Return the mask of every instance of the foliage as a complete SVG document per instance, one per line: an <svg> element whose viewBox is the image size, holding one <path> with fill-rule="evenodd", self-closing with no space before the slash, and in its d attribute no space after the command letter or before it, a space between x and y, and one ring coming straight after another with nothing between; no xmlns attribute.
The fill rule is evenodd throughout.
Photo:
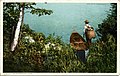
<svg viewBox="0 0 120 76"><path fill-rule="evenodd" d="M45 37L42 33L38 33L36 36L34 32L30 34L29 33L30 31L28 33L28 34L25 34L25 32L27 33L26 30L30 29L29 27L25 29L24 26L22 32L21 36L22 34L21 40L19 40L19 42L15 51L14 52L8 51L7 53L4 49L4 68L10 68L8 69L4 69L4 71L10 71L8 72L13 71L22 71L20 72L25 71L31 71L36 70L36 69L41 67L42 63L40 62L42 62L42 58L40 52L42 50L43 46L42 39L43 41ZM35 43L31 43L25 40L25 36L29 36L27 35L29 34L30 36L34 36L36 42ZM4 48L8 48L6 47L4 46ZM40 37L41 39L41 40L39 39ZM33 67L36 66L36 68ZM35 51L32 51L33 50ZM9 59L6 59L7 58Z"/></svg>
<svg viewBox="0 0 120 76"><path fill-rule="evenodd" d="M107 39L109 40L105 42L103 42L99 41L95 43L92 44L90 48L90 52L86 64L82 63L77 57L74 50L72 49L70 45L63 42L62 41L60 36L56 37L53 35L52 34L47 37L45 37L42 33L38 33L34 32L34 31L29 34L29 30L28 33L26 30L31 29L29 27L25 25L23 26L28 28L22 30L22 36L20 40L16 50L13 52L7 51L9 52L4 52L4 72L63 72L88 72L92 73L97 72L116 72L116 45L114 37L112 35L108 35ZM36 41L32 43L25 40L25 37L29 35ZM25 32L25 30L26 31L26 35Z"/></svg>
<svg viewBox="0 0 120 76"><path fill-rule="evenodd" d="M108 34L110 35L107 35L107 40L109 41L103 42L104 41L99 41L93 44L90 49L90 53L88 59L88 61L86 62L88 62L86 66L87 66L88 73L89 72L104 72L102 73L107 72L107 73L112 72L112 73L116 72L117 61L116 63L117 59L117 50L116 52L117 48L117 47L115 39L112 35Z"/></svg>
<svg viewBox="0 0 120 76"><path fill-rule="evenodd" d="M30 34L24 34L26 30L31 29L29 28L23 28L22 32L22 36L16 49L14 52L8 51L8 53L6 52L4 52L4 72L15 72L13 71L20 72L76 72L85 71L84 64L78 60L72 48L67 44L61 41L60 37L54 37L54 35L51 35L46 38L45 37L42 33L38 33L32 32L30 35L31 36L32 36L35 41L36 42L31 43L25 40L24 37L29 35ZM24 25L24 27L29 27L25 25ZM48 44L49 42L49 46Z"/></svg>
<svg viewBox="0 0 120 76"><path fill-rule="evenodd" d="M19 19L20 7L22 7L22 3L5 3L7 2L3 3L3 28L4 26L3 30L4 34L3 39L4 43L7 43L5 44L9 43L9 46L12 41L13 41L16 25L17 27L18 19ZM30 13L35 14L39 16L45 15L49 15L53 13L52 10L48 10L39 8L35 8L35 5L37 4L33 3L24 3L24 9L29 9L30 11L29 10Z"/></svg>
<svg viewBox="0 0 120 76"><path fill-rule="evenodd" d="M10 44L10 39L12 30L12 26L16 25L16 24L18 20L18 16L19 12L18 8L19 3L14 3L16 4L10 3L12 4L6 3L4 4L3 13L3 24L4 30L3 28L4 34L3 39L4 37L4 43L3 48L4 46L3 53L3 72L63 72L79 72L77 73L84 72L93 73L97 72L110 73L115 73L116 71L116 55L117 57L116 50L117 50L116 37L112 34L114 33L109 32L107 28L105 28L109 26L104 26L105 24L110 22L112 19L113 23L107 24L111 26L110 27L115 24L114 21L116 22L114 16L113 18L109 18L112 16L115 15L112 11L116 10L112 8L111 11L114 14L109 14L107 19L104 20L102 24L99 25L98 33L100 34L101 38L91 45L89 51L90 49L90 52L86 64L83 63L77 58L76 53L71 47L70 45L63 42L59 36L55 36L54 34L50 34L47 38L43 33L38 33L34 31L29 28L29 25L24 24L23 26L22 24L20 35L19 42L14 52L11 52L9 48ZM25 8L28 9L35 8L32 6L36 4L27 3L26 5L25 3ZM26 37L30 37L36 42L30 42L28 38L27 40ZM112 6L116 6L114 3ZM116 29L116 25L114 26ZM106 34L103 33L107 32L106 33ZM13 11L13 15L12 13Z"/></svg>
<svg viewBox="0 0 120 76"><path fill-rule="evenodd" d="M51 43L49 44L51 45L46 45L50 47L44 49L42 54L46 55L44 56L46 57L44 63L43 61L44 67L44 71L47 72L45 71L50 72L79 72L83 70L84 72L84 68L83 69L82 67L84 67L84 65L83 63L78 60L73 50L70 45L65 43L61 41L59 37L55 38L54 36L50 35L50 36L46 38L47 42L50 42L47 44ZM81 68L80 70L80 66Z"/></svg>
<svg viewBox="0 0 120 76"><path fill-rule="evenodd" d="M4 57L3 55L4 61L3 60L4 64L4 71L19 71L17 70L22 71L24 71L25 68L26 71L28 70L26 70L28 67L29 72L32 69L29 69L32 66L28 65L24 65L23 67L23 64L25 64L29 63L29 62L25 60L30 58L28 58L29 56L34 57L36 54L39 58L37 59L40 59L41 58L37 52L36 53L32 52L31 53L31 46L33 46L33 44L29 43L28 46L23 37L25 37L25 36L33 34L33 36L37 34L32 32L34 31L30 29L28 25L24 26L22 26L22 28L21 32L18 46L17 46L18 48L20 43L21 47L16 49L17 51L18 52L14 51L16 52L10 52L10 47L11 43L13 40L14 36L14 32L19 18L20 8L22 5L22 3L9 3L5 2L4 4L3 2L3 33L4 31L3 39L4 45L3 43L4 49L3 47L4 55L3 53ZM30 11L30 13L35 14L37 13L37 15L42 16L38 14L41 14L42 12L42 15L50 15L52 12L53 14L52 10L40 9L41 8L36 8L33 6L37 4L34 3L24 3L24 7L25 9L29 9ZM42 41L42 39L44 39L44 35L43 35L40 33L39 32L37 36L35 36L35 40L37 40L39 41L41 39L41 43ZM41 45L38 49L42 47L42 46L40 43L36 42L38 43L34 43L34 46L38 47L39 44ZM30 56L29 54L27 58L26 56L26 51L27 53L29 52ZM27 47L28 48L30 47L30 51L29 48L27 51ZM34 60L32 57L30 60L31 62L31 59ZM38 37L40 36L41 37L43 38L40 38ZM32 48L32 49L36 49L37 48ZM33 60L34 64L36 63ZM21 55L23 54L25 53L25 55ZM39 38L39 39L36 39L38 38ZM23 70L22 68L24 68ZM33 12L35 13L32 13ZM9 65L10 64L12 65Z"/></svg>
<svg viewBox="0 0 120 76"><path fill-rule="evenodd" d="M112 3L111 6L112 6L109 13L108 14L107 18L103 20L103 23L99 24L98 27L97 33L100 38L98 41L91 50L92 50L91 52L93 53L93 57L91 53L91 56L94 61L93 63L90 62L90 64L92 64L97 65L94 67L95 69L96 67L97 71L104 72L116 72L117 58L117 5L116 3ZM91 67L90 67L90 68L94 69ZM90 60L92 59L87 59ZM97 66L98 66L97 68L96 66Z"/></svg>
<svg viewBox="0 0 120 76"><path fill-rule="evenodd" d="M116 3L112 3L111 6L112 6L108 15L106 19L103 20L103 23L98 25L98 29L97 32L99 36L100 36L103 41L104 41L108 40L106 39L108 34L114 35L112 36L116 38L114 39L117 39L117 4Z"/></svg>

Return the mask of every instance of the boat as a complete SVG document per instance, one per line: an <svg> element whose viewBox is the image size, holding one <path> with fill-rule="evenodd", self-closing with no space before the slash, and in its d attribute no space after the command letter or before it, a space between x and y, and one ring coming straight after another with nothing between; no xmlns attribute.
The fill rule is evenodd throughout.
<svg viewBox="0 0 120 76"><path fill-rule="evenodd" d="M72 47L74 49L78 51L84 51L88 49L88 44L87 43L81 35L77 32L72 32L71 36L70 37L70 44Z"/></svg>

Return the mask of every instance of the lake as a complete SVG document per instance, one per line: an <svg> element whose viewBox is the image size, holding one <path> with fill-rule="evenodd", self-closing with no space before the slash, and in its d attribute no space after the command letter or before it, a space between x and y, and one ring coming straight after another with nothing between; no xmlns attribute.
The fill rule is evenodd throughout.
<svg viewBox="0 0 120 76"><path fill-rule="evenodd" d="M85 25L84 22L87 18L88 21L89 19L90 25L94 27L94 29L97 29L98 28L98 24L102 23L102 22L107 16L107 11L109 11L110 7L111 7L109 3L46 3L48 4L42 3L37 3L36 7L42 8L49 9L53 11L53 14L49 15L41 16L39 17L35 15L33 15L29 13L25 13L24 19L24 23L27 24L29 24L30 28L36 31L36 32L40 32L44 33L46 37L50 34L56 33L55 34L55 35L62 36L62 40L67 43L69 43L69 39L71 34L73 31L77 31L79 34L83 35L84 25Z"/></svg>

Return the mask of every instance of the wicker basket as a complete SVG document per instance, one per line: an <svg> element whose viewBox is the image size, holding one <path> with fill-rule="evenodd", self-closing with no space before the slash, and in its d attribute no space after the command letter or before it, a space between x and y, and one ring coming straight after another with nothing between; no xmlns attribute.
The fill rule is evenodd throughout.
<svg viewBox="0 0 120 76"><path fill-rule="evenodd" d="M95 38L96 35L94 30L87 30L86 35L89 39Z"/></svg>

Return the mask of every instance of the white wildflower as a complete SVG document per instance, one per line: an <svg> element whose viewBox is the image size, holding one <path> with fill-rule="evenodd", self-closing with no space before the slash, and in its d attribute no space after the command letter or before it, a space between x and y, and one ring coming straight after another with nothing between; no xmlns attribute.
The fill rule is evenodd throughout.
<svg viewBox="0 0 120 76"><path fill-rule="evenodd" d="M35 42L36 41L32 38L33 37L27 36L25 38L27 43L29 41L31 43Z"/></svg>
<svg viewBox="0 0 120 76"><path fill-rule="evenodd" d="M45 49L47 50L51 47L48 45L50 45L49 43L45 45Z"/></svg>
<svg viewBox="0 0 120 76"><path fill-rule="evenodd" d="M29 39L28 35L27 37L26 35L25 39Z"/></svg>
<svg viewBox="0 0 120 76"><path fill-rule="evenodd" d="M51 44L54 48L55 44L54 43Z"/></svg>
<svg viewBox="0 0 120 76"><path fill-rule="evenodd" d="M29 42L31 43L35 42L33 38L31 37L30 36Z"/></svg>
<svg viewBox="0 0 120 76"><path fill-rule="evenodd" d="M61 46L58 46L58 50L61 50L62 49Z"/></svg>

